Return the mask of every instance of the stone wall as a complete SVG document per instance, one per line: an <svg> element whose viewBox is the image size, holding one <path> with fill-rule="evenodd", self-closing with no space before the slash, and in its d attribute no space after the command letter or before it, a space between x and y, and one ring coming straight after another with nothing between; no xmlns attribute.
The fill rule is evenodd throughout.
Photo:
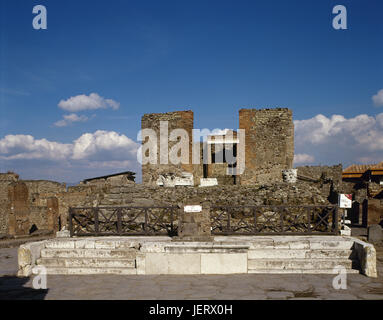
<svg viewBox="0 0 383 320"><path fill-rule="evenodd" d="M367 183L368 189L367 187L368 196L371 198L382 199L383 197L383 185L382 185L379 183L377 183L372 181Z"/></svg>
<svg viewBox="0 0 383 320"><path fill-rule="evenodd" d="M262 205L285 204L295 205L312 204L328 204L327 195L322 192L320 185L312 183L302 182L295 184L280 183L265 185L237 186L239 185L227 186L219 186L199 188L187 187L180 186L172 188L138 185L116 187L112 187L104 193L100 199L100 206L117 206L130 205L134 206L173 205L177 205L182 206L186 203L192 202L196 204L200 204L208 202L212 205Z"/></svg>
<svg viewBox="0 0 383 320"><path fill-rule="evenodd" d="M277 108L275 109L240 109L239 114L239 128L245 130L245 171L236 182L245 185L259 183L282 182L282 170L292 168L294 153L294 127L292 119L292 111L286 108ZM200 164L192 164L193 128L193 111L180 111L175 112L152 114L145 114L142 118L141 129L152 129L157 135L157 145L160 146L160 121L168 121L168 132L177 129L184 129L188 133L189 157L189 164L176 165L169 163L160 164L160 149L157 150L157 164L147 164L142 166L143 183L149 185L155 185L159 175L168 173L172 173L180 176L182 171L193 173L196 186L203 175L203 165L200 159ZM231 184L234 179L225 177L227 164L223 165L208 163L208 177L220 177L221 182ZM178 142L168 141L168 150ZM196 142L197 147L200 142ZM203 153L201 149L201 159ZM147 140L142 143L146 144ZM210 153L208 156L210 161Z"/></svg>
<svg viewBox="0 0 383 320"><path fill-rule="evenodd" d="M0 233L15 235L24 235L29 234L31 230L49 230L53 231L58 229L58 217L54 216L58 210L58 202L56 203L58 195L66 192L66 186L57 182L41 180L19 180L17 174L0 174Z"/></svg>
<svg viewBox="0 0 383 320"><path fill-rule="evenodd" d="M379 224L383 226L383 200L379 199L368 199L367 201L368 211L367 222L367 226L373 225L375 224Z"/></svg>
<svg viewBox="0 0 383 320"><path fill-rule="evenodd" d="M274 109L243 109L239 110L239 129L245 129L245 169L240 179L242 185L248 185L256 183L263 183L278 182L282 181L282 170L292 168L294 153L294 127L292 117L292 111L286 108L278 108Z"/></svg>
<svg viewBox="0 0 383 320"><path fill-rule="evenodd" d="M2 180L7 182L7 195L9 202L3 194L3 201L8 201L8 206L0 208L4 211L1 227L4 233L8 233L8 224L3 217L11 216L14 218L13 227L10 234L28 234L34 224L38 230L45 230L56 231L64 226L68 226L68 211L70 207L119 206L148 206L175 205L181 207L187 203L215 205L228 205L232 206L247 205L267 205L282 204L291 205L314 204L329 204L326 186L319 183L312 183L300 181L295 184L283 183L244 186L238 185L223 185L205 188L181 186L170 188L131 183L122 185L109 184L97 185L79 185L66 189L64 185L49 181L18 181L11 177L7 180ZM14 210L10 213L11 206Z"/></svg>
<svg viewBox="0 0 383 320"><path fill-rule="evenodd" d="M58 205L56 205L58 195L61 193L66 192L66 186L57 182L41 180L21 180L12 183L8 187L8 193L9 203L8 210L9 216L13 219L15 226L9 225L9 234L14 234L19 235L28 234L33 230L45 230L54 231L58 230L58 218L55 213L58 209Z"/></svg>
<svg viewBox="0 0 383 320"><path fill-rule="evenodd" d="M157 164L148 164L142 165L142 180L144 184L155 185L160 174L174 173L181 176L181 172L193 173L192 156L193 132L193 121L194 117L192 111L178 111L174 112L151 114L145 114L141 120L141 129L153 129L157 135ZM160 121L168 121L168 138L174 129L184 129L188 134L189 159L188 164L182 164L176 165L169 162L168 164L164 163L160 165ZM176 141L170 141L167 137L168 151L176 144L180 142ZM147 141L143 141L144 144Z"/></svg>
<svg viewBox="0 0 383 320"><path fill-rule="evenodd" d="M101 187L105 185L111 184L112 185L122 185L131 183L135 183L135 173L133 172L128 171L122 173L106 176L93 178L91 179L87 179L81 182L80 185L96 185Z"/></svg>
<svg viewBox="0 0 383 320"><path fill-rule="evenodd" d="M343 168L341 163L337 165L331 166L299 166L295 168L298 169L298 176L307 177L317 180L323 179L323 180L327 179L331 179L337 187L341 187L342 181L342 172Z"/></svg>
<svg viewBox="0 0 383 320"><path fill-rule="evenodd" d="M17 174L11 173L0 173L0 234L7 234L8 232L8 209L9 205L8 194L8 187L11 183L16 182L19 178Z"/></svg>
<svg viewBox="0 0 383 320"><path fill-rule="evenodd" d="M33 225L39 230L45 230L56 231L58 228L58 216L51 216L56 214L53 210L52 204L58 197L61 193L66 192L66 185L57 182L44 180L22 180L26 185L28 189L30 206L29 222L31 228Z"/></svg>
<svg viewBox="0 0 383 320"><path fill-rule="evenodd" d="M110 184L104 184L102 185L82 185L70 187L68 188L67 192L63 192L58 194L59 209L59 219L61 226L67 226L69 207L88 207L99 206L102 198L103 200L104 194L113 186Z"/></svg>

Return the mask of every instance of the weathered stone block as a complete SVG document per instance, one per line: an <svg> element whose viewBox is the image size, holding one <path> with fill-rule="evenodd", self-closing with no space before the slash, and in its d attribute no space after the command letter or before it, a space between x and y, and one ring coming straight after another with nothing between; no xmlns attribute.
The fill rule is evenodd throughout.
<svg viewBox="0 0 383 320"><path fill-rule="evenodd" d="M163 253L146 253L145 266L146 274L168 274L168 269L169 271L168 264L168 259L167 254Z"/></svg>
<svg viewBox="0 0 383 320"><path fill-rule="evenodd" d="M379 242L383 241L383 230L381 226L376 224L368 227L368 241L371 242Z"/></svg>
<svg viewBox="0 0 383 320"><path fill-rule="evenodd" d="M201 253L201 274L226 274L247 273L247 253L219 254L205 254Z"/></svg>
<svg viewBox="0 0 383 320"><path fill-rule="evenodd" d="M168 254L168 274L201 274L201 258L200 254Z"/></svg>

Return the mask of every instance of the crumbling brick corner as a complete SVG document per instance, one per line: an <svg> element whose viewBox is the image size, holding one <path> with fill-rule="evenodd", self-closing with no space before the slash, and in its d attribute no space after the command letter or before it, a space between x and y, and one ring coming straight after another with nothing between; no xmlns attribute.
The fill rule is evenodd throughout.
<svg viewBox="0 0 383 320"><path fill-rule="evenodd" d="M182 164L176 165L169 162L168 164L160 164L160 148L157 148L157 164L142 164L142 182L145 184L155 185L160 174L166 174L170 173L179 174L183 172L193 173L192 156L193 133L194 119L193 111L179 111L164 113L145 114L141 120L141 129L153 129L157 136L157 146L160 146L160 121L168 121L168 135L175 129L183 129L188 133L189 157L188 164ZM176 141L168 141L168 151L178 142ZM143 144L147 141L145 140Z"/></svg>
<svg viewBox="0 0 383 320"><path fill-rule="evenodd" d="M276 108L274 109L243 109L239 110L239 128L245 130L245 169L240 179L242 185L248 185L258 183L270 183L282 181L282 170L293 168L294 148L294 127L292 115L292 110L285 108Z"/></svg>

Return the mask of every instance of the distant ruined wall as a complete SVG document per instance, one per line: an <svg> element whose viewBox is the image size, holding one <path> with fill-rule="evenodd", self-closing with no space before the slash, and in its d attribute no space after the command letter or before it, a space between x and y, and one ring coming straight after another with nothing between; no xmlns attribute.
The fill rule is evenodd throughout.
<svg viewBox="0 0 383 320"><path fill-rule="evenodd" d="M229 165L228 164L228 159L223 163L219 162L226 158L226 153L234 155L234 151L230 145L216 144L210 144L211 151L209 157L211 159L211 163L208 166L208 178L216 178L218 182L218 185L231 185L235 184L235 178L231 175L227 175ZM214 162L212 156L214 153L215 160ZM217 158L220 157L220 159ZM202 164L202 158L201 161Z"/></svg>
<svg viewBox="0 0 383 320"><path fill-rule="evenodd" d="M342 173L343 169L342 164L337 164L339 165L329 166L299 166L295 168L298 169L298 175L306 176L314 179L318 179L318 180L322 178L327 179L331 179L334 183L335 185L340 187L342 183Z"/></svg>
<svg viewBox="0 0 383 320"><path fill-rule="evenodd" d="M240 109L239 114L239 128L245 130L245 167L244 172L236 182L245 185L261 183L282 182L282 170L292 168L294 155L294 127L292 117L292 111L286 108L276 108L274 109ZM152 129L157 135L157 145L160 146L160 121L168 121L168 129L169 133L174 129L185 129L189 136L189 164L176 165L172 164L159 164L161 150L157 149L157 164L147 164L142 166L143 183L147 185L155 185L159 175L165 173L173 173L180 176L183 171L193 173L195 185L199 185L199 181L203 174L203 163L192 165L193 127L193 111L178 111L174 112L151 114L145 114L142 118L141 129ZM221 183L233 184L233 177L227 177L226 170L227 164L222 165L214 163L208 163L208 176L219 178ZM196 141L196 146L200 146L200 154L203 155L203 145ZM168 150L178 142L169 142ZM147 140L142 143L146 144Z"/></svg>
<svg viewBox="0 0 383 320"><path fill-rule="evenodd" d="M283 183L244 186L238 185L224 185L203 188L195 187L178 187L170 188L131 183L122 185L106 184L102 186L94 185L82 185L70 187L66 191L63 185L47 181L11 181L8 187L8 191L17 186L11 193L9 205L13 204L14 229L10 234L27 234L33 224L40 230L42 229L56 231L64 226L68 227L68 212L70 207L124 206L154 206L169 205L182 206L186 203L208 203L212 205L229 205L233 206L248 205L266 205L287 204L291 205L314 204L328 204L328 188L319 183L311 183L300 181L295 184ZM45 192L36 193L40 190Z"/></svg>
<svg viewBox="0 0 383 320"><path fill-rule="evenodd" d="M115 186L111 187L101 195L99 205L102 206L134 206L175 205L182 206L192 200L197 203L209 203L213 205L229 205L233 206L242 205L267 205L288 204L292 205L313 204L328 204L327 198L327 194L323 192L319 184L303 182L295 184L281 183L265 185L237 186L239 185L227 186L220 186L196 188L182 186L171 188L139 185L121 186L119 187Z"/></svg>
<svg viewBox="0 0 383 320"><path fill-rule="evenodd" d="M12 183L18 181L18 175L13 173L0 173L0 234L7 234L8 232L8 209L9 205L8 194L8 186Z"/></svg>
<svg viewBox="0 0 383 320"><path fill-rule="evenodd" d="M148 184L155 185L159 175L165 173L174 173L179 174L184 171L186 172L193 173L192 157L193 131L193 111L176 111L166 113L146 114L142 117L141 124L141 129L153 129L157 135L157 164L150 164L142 165L142 180L144 184ZM168 164L160 164L160 121L168 121L168 138L174 129L184 129L188 134L189 158L188 164L181 164L177 165L173 164L168 161ZM168 150L170 151L171 147L179 142L176 141L168 141Z"/></svg>
<svg viewBox="0 0 383 320"><path fill-rule="evenodd" d="M321 184L323 189L326 190L325 192L329 194L330 199L333 204L337 204L338 200L338 193L346 193L347 186L342 182L342 163L337 165L329 166L300 166L296 167L298 176L298 179L312 179L317 181Z"/></svg>
<svg viewBox="0 0 383 320"><path fill-rule="evenodd" d="M278 108L274 109L243 109L239 110L239 129L245 129L245 169L240 179L242 185L249 185L259 183L263 183L278 182L282 181L282 170L292 168L294 155L294 126L292 118L292 111L286 108Z"/></svg>
<svg viewBox="0 0 383 320"><path fill-rule="evenodd" d="M92 207L100 205L101 199L103 199L103 196L111 186L111 184L95 185L89 184L91 185L83 185L73 186L68 188L67 192L63 192L58 195L59 211L59 217L61 226L67 226L69 209L71 207Z"/></svg>
<svg viewBox="0 0 383 320"><path fill-rule="evenodd" d="M58 216L56 216L54 201L58 200L58 195L66 191L66 185L57 182L45 180L22 180L26 185L28 189L30 210L29 219L30 228L34 225L39 230L48 230L57 231L58 227Z"/></svg>
<svg viewBox="0 0 383 320"><path fill-rule="evenodd" d="M6 215L9 219L7 233L13 235L27 235L33 230L43 230L58 231L58 219L57 215L58 209L58 194L66 190L65 184L61 184L53 181L37 180L18 180L9 184L7 190L8 196L8 204L6 208Z"/></svg>
<svg viewBox="0 0 383 320"><path fill-rule="evenodd" d="M81 184L79 185L95 185L101 187L102 187L109 184L114 185L122 185L126 184L135 183L133 178L135 177L130 174L122 174L120 175L112 176L105 178L93 179L89 181L79 183Z"/></svg>

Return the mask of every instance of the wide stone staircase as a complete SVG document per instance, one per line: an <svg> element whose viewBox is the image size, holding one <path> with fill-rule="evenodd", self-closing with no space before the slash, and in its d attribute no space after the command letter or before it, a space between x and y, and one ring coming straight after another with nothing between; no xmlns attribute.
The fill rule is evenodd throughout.
<svg viewBox="0 0 383 320"><path fill-rule="evenodd" d="M71 241L53 241L47 242L41 252L40 257L35 264L44 266L47 270L47 274L136 274L136 256L137 250L131 242L124 242L92 240Z"/></svg>
<svg viewBox="0 0 383 320"><path fill-rule="evenodd" d="M333 237L295 237L290 240L286 237L278 237L272 240L268 239L259 239L259 241L252 242L248 252L248 273L286 273L329 274L334 273L334 268L344 267L348 273L359 273L360 265L354 250L353 251L354 244L353 240L341 237Z"/></svg>
<svg viewBox="0 0 383 320"><path fill-rule="evenodd" d="M53 239L45 242L36 261L35 266L44 266L48 274L157 274L154 270L159 270L155 265L166 263L171 271L160 272L159 274L182 274L185 269L185 274L244 273L281 273L334 274L337 267L344 267L348 273L359 273L360 266L354 246L354 241L351 237L329 236L316 237L312 236L293 236L223 237L215 237L214 242L188 242L184 243L174 242L168 237L161 237L146 239L124 237L108 238L87 238ZM185 267L191 263L195 264L194 268ZM39 273L38 269L33 273Z"/></svg>

